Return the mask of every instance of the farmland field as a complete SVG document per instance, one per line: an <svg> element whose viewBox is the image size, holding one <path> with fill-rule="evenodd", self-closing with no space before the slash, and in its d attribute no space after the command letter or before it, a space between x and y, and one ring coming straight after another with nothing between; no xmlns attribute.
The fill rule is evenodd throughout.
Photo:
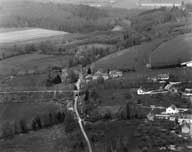
<svg viewBox="0 0 192 152"><path fill-rule="evenodd" d="M0 75L3 76L9 75L12 73L10 72L16 71L19 73L24 73L24 72L32 70L35 71L37 70L41 72L45 70L50 66L65 66L68 60L68 56L51 55L35 54L24 54L26 55L22 55L14 57L13 57L0 61Z"/></svg>
<svg viewBox="0 0 192 152"><path fill-rule="evenodd" d="M149 57L151 53L152 52L153 52L155 48L159 46L164 40L158 40L153 42L147 43L129 48L130 49L123 50L105 57L99 60L95 63L92 65L97 69L103 68L106 69L130 69L130 70L134 69L139 70L145 68L147 63L149 63Z"/></svg>
<svg viewBox="0 0 192 152"><path fill-rule="evenodd" d="M177 64L188 61L192 59L192 42L191 44L192 38L192 33L188 34L187 34L180 36L176 37L176 38L169 41L165 43L164 43L157 48L152 55L152 66L155 67L164 66L168 65Z"/></svg>
<svg viewBox="0 0 192 152"><path fill-rule="evenodd" d="M43 29L35 28L37 29L30 29L14 31L1 32L0 35L0 46L1 44L12 43L27 41L30 41L40 39L51 37L58 36L62 36L68 33L64 32L56 31Z"/></svg>
<svg viewBox="0 0 192 152"><path fill-rule="evenodd" d="M59 106L55 104L49 103L10 103L8 104L0 104L0 120L1 122L6 121L11 121L23 119L29 119L29 120L35 115L40 115L45 113L52 112L59 110Z"/></svg>
<svg viewBox="0 0 192 152"><path fill-rule="evenodd" d="M29 29L31 29L26 27L26 28L21 27L23 28L0 28L0 33L2 33L6 32L4 33L9 32L17 31L21 31Z"/></svg>

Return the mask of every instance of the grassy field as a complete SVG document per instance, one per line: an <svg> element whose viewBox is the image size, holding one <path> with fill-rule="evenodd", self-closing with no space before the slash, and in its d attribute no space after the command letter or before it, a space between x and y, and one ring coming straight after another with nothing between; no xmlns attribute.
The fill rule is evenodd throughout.
<svg viewBox="0 0 192 152"><path fill-rule="evenodd" d="M31 28L26 28L28 27L24 28L0 28L0 33L3 33L17 31L21 31L26 30Z"/></svg>
<svg viewBox="0 0 192 152"><path fill-rule="evenodd" d="M66 66L66 64L68 60L68 56L63 56L57 55L59 56L53 55L34 54L24 54L26 55L22 55L13 57L0 61L0 75L2 76L11 75L9 74L14 73L13 70L17 74L21 73L22 74L26 73L31 70L34 71L38 71L42 72L46 70L50 66Z"/></svg>
<svg viewBox="0 0 192 152"><path fill-rule="evenodd" d="M117 69L126 70L124 69L130 70L143 71L141 70L146 69L146 64L151 63L152 67L161 67L169 65L175 65L183 62L190 61L192 58L192 44L191 46L192 34L190 33L188 34L180 35L175 38L171 39L165 39L157 40L147 43L129 48L130 49L123 50L107 56L99 60L92 65L97 69ZM171 70L167 70L168 73ZM166 72L166 70L163 71Z"/></svg>
<svg viewBox="0 0 192 152"><path fill-rule="evenodd" d="M0 89L1 91L12 90L12 91L15 90L46 90L47 88L45 84L47 83L45 83L48 78L48 72L46 73L38 74L34 75L30 75L18 76L11 80L3 77L0 81L1 85Z"/></svg>
<svg viewBox="0 0 192 152"><path fill-rule="evenodd" d="M71 34L66 32L36 28L28 28L25 27L21 28L0 28L0 59L11 58L9 57L21 55L23 54L30 53L30 51L43 51L50 54L55 54L57 53L55 48L60 45L66 44L66 42L71 42L71 41L82 37L82 35L80 34ZM50 53L46 51L51 50Z"/></svg>
<svg viewBox="0 0 192 152"><path fill-rule="evenodd" d="M33 117L37 115L41 115L45 113L52 112L54 112L61 109L60 108L58 105L51 103L11 103L9 104L0 104L0 120L2 124L5 121L11 121L18 120L22 119L29 120Z"/></svg>
<svg viewBox="0 0 192 152"><path fill-rule="evenodd" d="M192 37L192 33L187 34L183 35L177 37L172 40L168 41L169 42L164 43L157 48L155 50L153 54L152 55L152 66L156 67L160 66L164 66L168 65L177 64L184 62L189 61L192 59L192 43L191 45Z"/></svg>
<svg viewBox="0 0 192 152"><path fill-rule="evenodd" d="M121 69L134 70L132 69L139 70L144 69L146 68L146 64L149 63L149 57L156 47L160 45L164 40L158 40L151 42L129 48L130 49L123 50L107 56L99 60L92 65L97 69L101 69L100 68L107 70L105 69Z"/></svg>

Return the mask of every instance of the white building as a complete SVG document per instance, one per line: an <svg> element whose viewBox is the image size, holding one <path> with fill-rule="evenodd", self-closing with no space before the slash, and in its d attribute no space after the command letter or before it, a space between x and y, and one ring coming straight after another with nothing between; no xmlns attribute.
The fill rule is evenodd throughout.
<svg viewBox="0 0 192 152"><path fill-rule="evenodd" d="M181 63L182 66L191 67L192 67L192 61L187 61L189 62L185 62Z"/></svg>
<svg viewBox="0 0 192 152"><path fill-rule="evenodd" d="M114 71L110 71L109 74L112 78L116 78L124 76L122 75L124 74L120 71L112 70Z"/></svg>
<svg viewBox="0 0 192 152"><path fill-rule="evenodd" d="M183 0L140 0L139 3L140 7L153 8L168 7L166 8L177 7L181 8L183 6L184 2Z"/></svg>
<svg viewBox="0 0 192 152"><path fill-rule="evenodd" d="M179 112L179 111L175 105L172 105L166 109L166 114L178 114Z"/></svg>
<svg viewBox="0 0 192 152"><path fill-rule="evenodd" d="M111 30L114 32L119 32L124 30L122 26L118 25L117 25Z"/></svg>

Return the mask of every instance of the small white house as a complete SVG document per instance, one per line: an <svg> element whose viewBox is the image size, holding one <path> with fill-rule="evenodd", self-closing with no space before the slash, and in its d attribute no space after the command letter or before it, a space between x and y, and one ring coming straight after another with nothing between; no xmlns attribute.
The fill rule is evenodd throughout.
<svg viewBox="0 0 192 152"><path fill-rule="evenodd" d="M166 114L178 114L179 112L179 111L175 105L172 105L166 109Z"/></svg>
<svg viewBox="0 0 192 152"><path fill-rule="evenodd" d="M117 32L122 31L123 31L123 27L119 25L115 26L112 30L113 31L119 31Z"/></svg>
<svg viewBox="0 0 192 152"><path fill-rule="evenodd" d="M169 80L170 76L169 77L169 73L162 73L158 75L157 79L159 80L166 81L164 80Z"/></svg>
<svg viewBox="0 0 192 152"><path fill-rule="evenodd" d="M89 74L89 76L88 74L85 78L86 82L89 82L93 80L93 76Z"/></svg>
<svg viewBox="0 0 192 152"><path fill-rule="evenodd" d="M114 71L110 71L109 74L112 78L116 78L124 76L122 75L124 74L120 71L117 71L113 70Z"/></svg>

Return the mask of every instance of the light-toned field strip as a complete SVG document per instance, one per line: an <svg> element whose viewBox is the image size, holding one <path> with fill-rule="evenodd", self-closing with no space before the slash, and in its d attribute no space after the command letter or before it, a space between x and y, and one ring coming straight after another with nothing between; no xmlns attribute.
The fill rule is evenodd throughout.
<svg viewBox="0 0 192 152"><path fill-rule="evenodd" d="M34 29L30 29L15 31L6 32L0 33L0 44L7 43L11 43L25 41L33 40L41 38L45 38L55 36L59 36L64 35L69 33L65 32L57 31L42 29L36 28Z"/></svg>
<svg viewBox="0 0 192 152"><path fill-rule="evenodd" d="M0 94L15 94L30 93L58 93L56 92L61 93L71 93L74 91L72 90L46 90L32 91L27 91L23 90L25 91L6 91L0 92Z"/></svg>

